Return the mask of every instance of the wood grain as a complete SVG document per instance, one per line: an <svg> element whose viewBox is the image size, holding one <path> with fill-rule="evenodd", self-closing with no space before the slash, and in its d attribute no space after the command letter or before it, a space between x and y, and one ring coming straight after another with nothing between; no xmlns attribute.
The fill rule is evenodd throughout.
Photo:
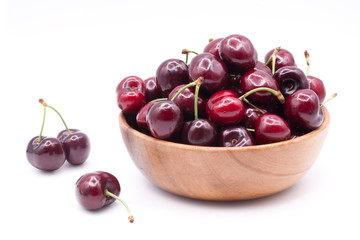
<svg viewBox="0 0 360 240"><path fill-rule="evenodd" d="M290 187L303 177L313 164L321 150L329 129L330 117L328 112L324 107L325 117L323 124L317 129L305 135L292 140L277 143L240 148L222 147L204 147L179 144L156 139L133 129L127 122L124 115L120 113L119 118L120 128L124 143L134 163L147 179L159 187L169 192L190 198L221 201L252 199L271 195L284 190Z"/></svg>

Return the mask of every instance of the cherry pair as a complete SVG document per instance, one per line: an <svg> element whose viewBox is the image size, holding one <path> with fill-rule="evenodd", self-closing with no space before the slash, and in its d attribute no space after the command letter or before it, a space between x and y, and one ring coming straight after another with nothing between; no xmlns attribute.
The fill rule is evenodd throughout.
<svg viewBox="0 0 360 240"><path fill-rule="evenodd" d="M61 115L56 109L49 105L42 99L38 100L43 106L43 120L40 135L32 138L27 145L26 154L28 160L30 164L39 169L46 171L53 171L59 169L63 165L66 160L73 165L80 165L86 161L90 152L90 142L88 136L84 133L76 129L69 129ZM45 122L46 110L48 108L54 110L59 116L67 129L60 131L56 138L43 136L42 134Z"/></svg>

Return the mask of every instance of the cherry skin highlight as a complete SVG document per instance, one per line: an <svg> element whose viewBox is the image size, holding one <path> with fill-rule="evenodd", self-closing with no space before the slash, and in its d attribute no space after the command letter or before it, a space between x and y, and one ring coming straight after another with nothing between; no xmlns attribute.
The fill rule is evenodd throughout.
<svg viewBox="0 0 360 240"><path fill-rule="evenodd" d="M83 132L79 130L75 129L70 129L68 130L72 133L69 135L68 133L66 129L58 133L57 137L61 143L63 148L65 152L66 160L70 163L74 165L79 165L84 163L87 159L90 153L90 141L87 135Z"/></svg>
<svg viewBox="0 0 360 240"><path fill-rule="evenodd" d="M41 170L48 171L53 171L58 169L64 164L65 160L65 153L60 142L57 138L54 138L42 136L40 142L38 141L39 137L38 135L30 140L27 146L26 152L26 156L30 164L35 167Z"/></svg>

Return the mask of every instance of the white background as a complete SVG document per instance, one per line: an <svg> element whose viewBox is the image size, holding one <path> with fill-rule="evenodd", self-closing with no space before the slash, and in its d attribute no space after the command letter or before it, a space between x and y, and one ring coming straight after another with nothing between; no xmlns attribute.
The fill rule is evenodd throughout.
<svg viewBox="0 0 360 240"><path fill-rule="evenodd" d="M357 118L359 109L360 27L359 6L356 0L330 1L228 1L157 1L31 0L11 0L0 4L0 84L1 127L0 196L1 239L161 239L330 239L359 239L360 192L359 122ZM235 33L247 36L256 47L261 61L269 49L281 46L294 54L298 66L305 70L304 49L308 50L311 56L311 74L320 77L326 84L328 96L337 91L338 97L327 105L331 115L331 128L319 158L307 175L291 188L277 195L257 200L233 202L210 202L187 199L167 193L154 186L143 177L129 158L121 138L117 119L119 112L115 99L115 88L121 79L129 75L137 75L144 79L154 75L158 64L169 58L185 59L180 53L184 47L201 52L209 38L223 37ZM69 127L81 129L90 136L92 147L90 157L84 165L76 167L66 164L58 171L45 173L33 168L26 160L25 151L28 141L40 132L42 117L42 106L37 102L41 97L61 112ZM121 196L132 209L136 221L132 224L128 223L125 209L119 202L97 212L88 212L79 205L74 194L75 181L83 174L95 170L109 171L119 179L122 187ZM57 116L49 108L44 131L46 136L55 136L64 127Z"/></svg>

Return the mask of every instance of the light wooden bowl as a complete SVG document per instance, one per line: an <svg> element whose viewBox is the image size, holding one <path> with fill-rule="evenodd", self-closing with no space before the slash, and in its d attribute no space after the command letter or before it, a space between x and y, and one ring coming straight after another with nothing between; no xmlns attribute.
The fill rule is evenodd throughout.
<svg viewBox="0 0 360 240"><path fill-rule="evenodd" d="M323 124L317 129L303 136L290 140L277 143L240 148L222 147L204 147L181 144L155 139L132 128L128 123L124 115L120 113L119 120L122 137L128 151L134 163L147 179L159 187L169 192L186 197L198 199L222 201L252 199L271 195L287 189L298 181L312 166L320 152L329 129L330 117L328 112L324 107L325 117Z"/></svg>

